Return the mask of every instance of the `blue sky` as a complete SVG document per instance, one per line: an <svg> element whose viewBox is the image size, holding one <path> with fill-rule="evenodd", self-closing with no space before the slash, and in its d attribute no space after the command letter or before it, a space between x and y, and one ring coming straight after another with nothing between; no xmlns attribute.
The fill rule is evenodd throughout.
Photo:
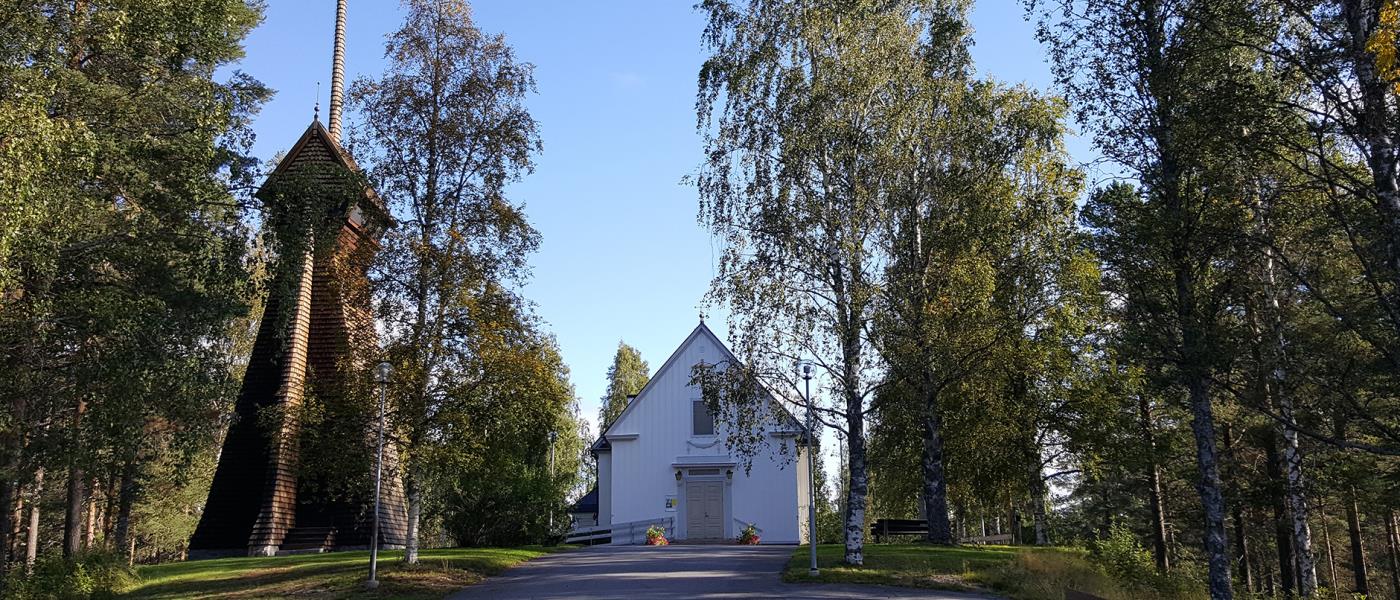
<svg viewBox="0 0 1400 600"><path fill-rule="evenodd" d="M527 100L545 143L534 173L510 189L510 197L522 203L544 242L532 260L533 276L524 291L557 338L587 418L595 419L607 369L619 339L636 347L655 370L698 322L703 297L711 277L714 252L708 233L696 222L697 194L680 180L695 170L702 157L694 110L697 73L704 56L699 40L704 21L690 0L610 0L603 2L528 0L478 0L473 3L476 25L491 33L504 33L521 60L535 64L539 92ZM335 0L269 0L264 23L247 39L247 57L238 66L278 92L255 120L256 154L264 160L289 147L310 121L319 83L323 112L328 92ZM1048 90L1051 74L1020 4L1012 0L988 0L978 4L972 19L976 32L973 52L980 74ZM347 31L347 80L381 71L384 36L400 23L398 3L391 0L350 0ZM1088 142L1072 138L1069 149L1077 161L1089 159ZM722 337L726 335L722 311L712 311L707 323Z"/></svg>

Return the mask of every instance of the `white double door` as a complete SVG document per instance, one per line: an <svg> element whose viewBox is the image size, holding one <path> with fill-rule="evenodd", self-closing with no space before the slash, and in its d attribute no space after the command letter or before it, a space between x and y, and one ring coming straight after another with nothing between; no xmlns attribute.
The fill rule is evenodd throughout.
<svg viewBox="0 0 1400 600"><path fill-rule="evenodd" d="M724 481L688 481L686 485L686 523L688 539L723 539L724 509Z"/></svg>

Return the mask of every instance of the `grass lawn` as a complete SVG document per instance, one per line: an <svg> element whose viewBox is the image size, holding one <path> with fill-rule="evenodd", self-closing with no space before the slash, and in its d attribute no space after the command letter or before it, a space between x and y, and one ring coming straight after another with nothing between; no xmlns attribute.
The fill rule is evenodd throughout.
<svg viewBox="0 0 1400 600"><path fill-rule="evenodd" d="M819 577L808 576L810 560L809 550L805 545L795 551L783 575L784 581L797 583L806 582L881 584L915 587L960 590L980 590L977 574L1009 564L1022 549L1006 546L979 546L943 547L920 544L865 544L864 549L864 567L852 567L841 564L845 548L840 545L818 545Z"/></svg>
<svg viewBox="0 0 1400 600"><path fill-rule="evenodd" d="M161 564L137 568L137 581L125 590L121 598L149 599L205 598L212 597L249 599L295 597L312 599L387 598L439 599L456 590L525 561L571 547L531 547L514 548L473 548L424 550L420 552L420 564L411 568L399 562L402 551L380 552L379 575L381 586L374 592L365 590L362 584L367 575L369 551L340 552L273 557L240 557Z"/></svg>
<svg viewBox="0 0 1400 600"><path fill-rule="evenodd" d="M1063 600L1066 590L1085 592L1110 600L1196 600L1204 598L1203 587L1194 581L1158 581L1146 587L1116 580L1091 563L1084 549L1047 547L977 546L945 547L921 544L865 544L863 567L842 566L844 548L840 545L818 545L819 577L809 577L809 550L805 545L795 550L783 575L784 582L812 582L877 584L996 593L1014 600Z"/></svg>

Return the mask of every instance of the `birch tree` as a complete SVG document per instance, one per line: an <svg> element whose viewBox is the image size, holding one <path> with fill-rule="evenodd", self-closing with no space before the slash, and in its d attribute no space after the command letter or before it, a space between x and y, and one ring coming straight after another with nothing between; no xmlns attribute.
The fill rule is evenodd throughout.
<svg viewBox="0 0 1400 600"><path fill-rule="evenodd" d="M518 61L503 36L485 34L472 22L469 5L463 0L411 0L402 26L386 42L387 71L380 78L359 80L351 87L350 103L363 117L352 149L370 164L370 177L399 224L387 233L372 276L380 296L388 359L395 364L393 428L403 456L403 474L409 512L407 562L417 562L418 536L430 449L443 440L440 431L465 404L469 390L489 388L499 373L482 368L487 345L513 339L500 329L506 324L519 324L516 293L508 286L527 276L526 256L536 248L540 239L518 205L505 196L506 185L533 169L533 156L541 149L536 124L523 102L534 89L533 66Z"/></svg>
<svg viewBox="0 0 1400 600"><path fill-rule="evenodd" d="M809 0L756 0L749 2L706 0L699 6L710 18L703 38L711 53L699 73L698 124L705 137L706 158L695 181L700 195L700 219L724 245L711 300L727 302L731 310L731 338L737 354L753 372L788 383L786 390L797 389L794 362L811 359L835 400L821 411L825 423L838 426L847 444L849 480L845 489L845 563L862 565L868 488L865 421L879 366L868 333L885 264L876 242L895 149L887 132L894 108L889 98L906 78L917 77L917 48L923 22L915 19L928 2L855 2L837 5Z"/></svg>

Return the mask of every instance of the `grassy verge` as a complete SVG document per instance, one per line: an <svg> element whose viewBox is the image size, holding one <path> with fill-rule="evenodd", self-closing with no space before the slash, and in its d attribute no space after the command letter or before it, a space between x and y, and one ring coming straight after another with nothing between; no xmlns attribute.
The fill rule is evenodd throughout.
<svg viewBox="0 0 1400 600"><path fill-rule="evenodd" d="M1062 600L1067 589L1089 593L1110 600L1190 600L1199 596L1180 589L1169 590L1147 589L1117 581L1089 560L1085 550L1070 548L1037 548L998 546L943 547L918 544L867 544L862 568L841 565L844 549L838 545L818 545L819 577L809 577L809 549L804 546L795 551L783 575L784 582L808 582L873 584L997 593L1014 600Z"/></svg>
<svg viewBox="0 0 1400 600"><path fill-rule="evenodd" d="M1018 549L1003 546L965 547L940 547L917 544L867 544L864 548L864 567L853 567L842 564L845 549L839 545L818 545L819 577L809 577L809 550L804 546L795 551L784 574L784 582L805 582L880 584L927 588L962 590L976 590L978 584L971 575L1007 564L1015 558Z"/></svg>
<svg viewBox="0 0 1400 600"><path fill-rule="evenodd" d="M362 583L367 575L368 552L364 551L272 557L241 557L162 564L138 568L136 581L121 593L121 598L157 600L212 597L245 599L297 597L310 599L385 598L439 599L456 590L525 561L567 548L563 547L521 547L517 548L473 548L425 550L420 552L420 565L407 566L399 562L402 552L381 552L379 568L380 587L374 591L365 590Z"/></svg>

